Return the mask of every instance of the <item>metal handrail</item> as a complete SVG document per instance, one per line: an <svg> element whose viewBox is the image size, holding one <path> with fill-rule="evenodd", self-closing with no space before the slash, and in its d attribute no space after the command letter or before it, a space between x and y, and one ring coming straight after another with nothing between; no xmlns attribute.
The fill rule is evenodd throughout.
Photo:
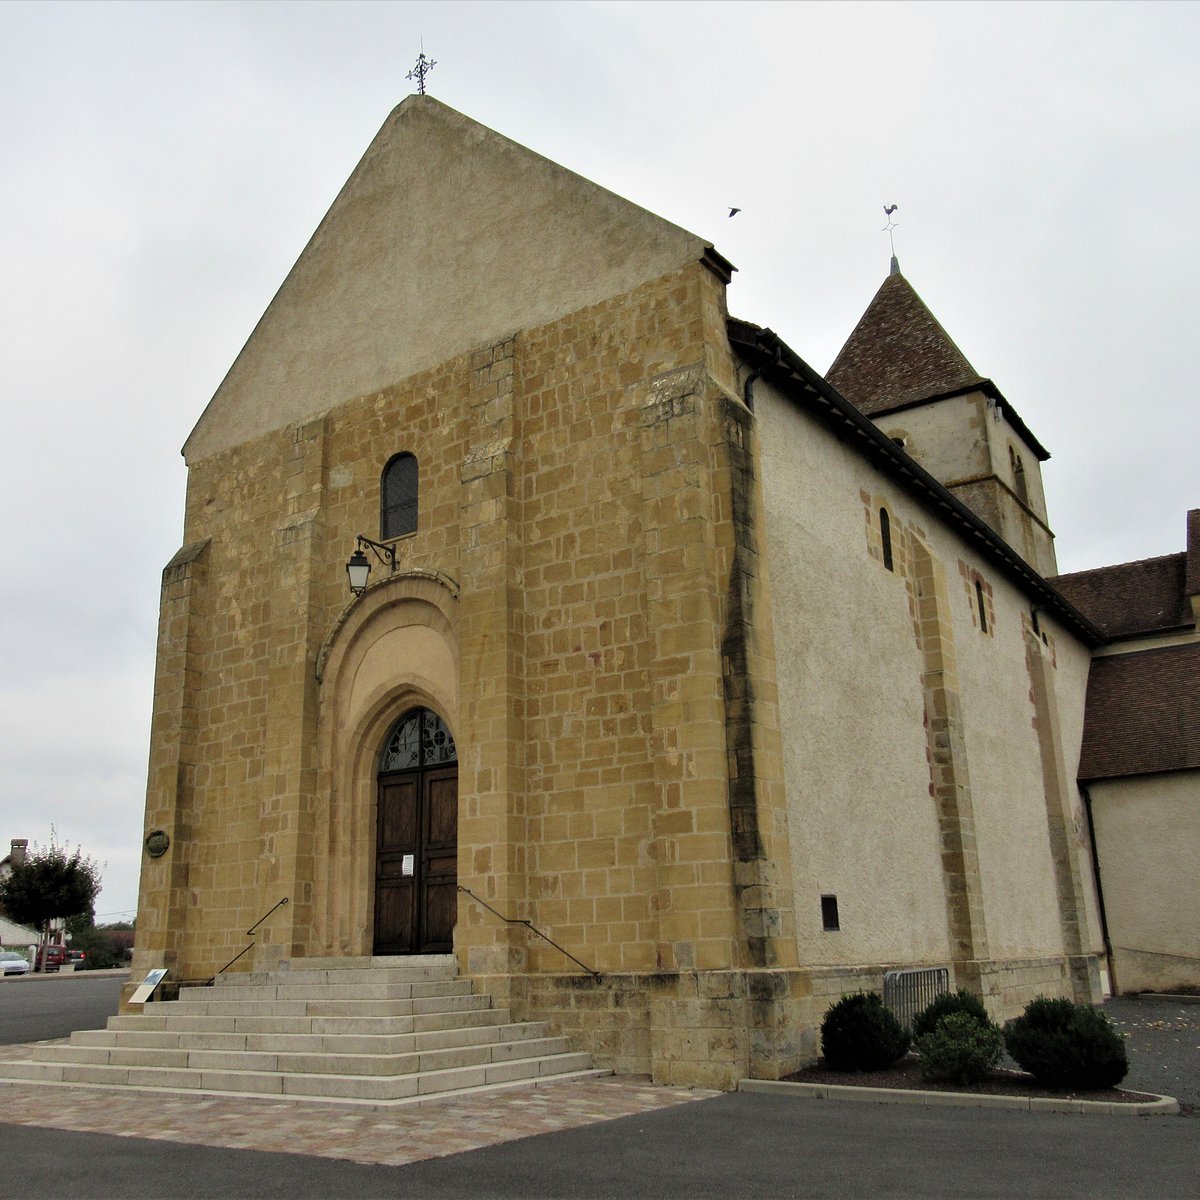
<svg viewBox="0 0 1200 1200"><path fill-rule="evenodd" d="M457 885L457 891L466 894L507 924L519 924L536 934L581 968L585 972L594 978L598 982L602 980L602 975L589 967L536 927L528 919L511 918L505 916L469 889L461 885Z"/></svg>
<svg viewBox="0 0 1200 1200"><path fill-rule="evenodd" d="M289 903L289 897L284 897L278 902L246 931L246 936L253 938L255 931L279 908ZM216 978L235 963L256 944L253 940L222 967L206 982L205 986L210 986L214 983Z"/></svg>

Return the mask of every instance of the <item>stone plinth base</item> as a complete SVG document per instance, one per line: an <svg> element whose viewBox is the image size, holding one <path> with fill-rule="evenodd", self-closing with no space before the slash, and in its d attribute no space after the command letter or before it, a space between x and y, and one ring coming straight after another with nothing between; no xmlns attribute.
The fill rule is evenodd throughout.
<svg viewBox="0 0 1200 1200"><path fill-rule="evenodd" d="M744 1078L777 1079L818 1059L820 1022L829 1006L847 992L880 990L887 965L604 974L598 978L583 974L512 974L474 975L475 984L511 1008L516 1019L549 1021L579 1049L589 1051L596 1064L623 1074L650 1074L656 1084L732 1089ZM953 986L966 986L982 992L991 1014L999 1021L1015 1015L1036 995L1064 995L1091 1002L1099 1000L1098 969L1094 956L1079 961L1058 957L953 964ZM1075 995L1079 978L1097 980L1092 996Z"/></svg>

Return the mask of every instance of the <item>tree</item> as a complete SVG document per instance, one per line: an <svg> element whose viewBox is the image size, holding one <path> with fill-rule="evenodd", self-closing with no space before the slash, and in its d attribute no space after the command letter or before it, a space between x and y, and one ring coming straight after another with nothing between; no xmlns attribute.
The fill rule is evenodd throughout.
<svg viewBox="0 0 1200 1200"><path fill-rule="evenodd" d="M68 939L74 942L78 936L84 935L95 927L94 913L90 906L87 911L65 918L64 929Z"/></svg>
<svg viewBox="0 0 1200 1200"><path fill-rule="evenodd" d="M113 935L107 930L101 927L92 926L71 935L71 949L82 951L85 955L83 969L105 969L118 966L123 955L123 950L115 943ZM76 970L82 969L77 963Z"/></svg>
<svg viewBox="0 0 1200 1200"><path fill-rule="evenodd" d="M100 868L90 856L83 856L78 846L70 855L65 848L56 844L52 836L50 846L43 848L34 846L24 863L13 865L9 874L0 881L0 906L12 920L39 930L45 940L51 920L86 915L90 920L101 885Z"/></svg>

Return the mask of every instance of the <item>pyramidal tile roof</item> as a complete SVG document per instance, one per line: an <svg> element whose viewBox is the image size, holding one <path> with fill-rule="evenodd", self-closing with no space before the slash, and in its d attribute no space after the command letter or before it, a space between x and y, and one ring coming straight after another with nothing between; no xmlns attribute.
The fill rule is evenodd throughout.
<svg viewBox="0 0 1200 1200"><path fill-rule="evenodd" d="M844 396L868 416L936 396L943 395L985 383L902 274L894 257L890 275L885 279L825 377Z"/></svg>

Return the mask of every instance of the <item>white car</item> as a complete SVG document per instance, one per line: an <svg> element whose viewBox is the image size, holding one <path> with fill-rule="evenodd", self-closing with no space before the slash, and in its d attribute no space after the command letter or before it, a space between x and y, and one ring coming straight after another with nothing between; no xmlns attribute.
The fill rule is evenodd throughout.
<svg viewBox="0 0 1200 1200"><path fill-rule="evenodd" d="M28 960L21 954L14 952L0 952L0 965L4 976L26 974L30 968Z"/></svg>

